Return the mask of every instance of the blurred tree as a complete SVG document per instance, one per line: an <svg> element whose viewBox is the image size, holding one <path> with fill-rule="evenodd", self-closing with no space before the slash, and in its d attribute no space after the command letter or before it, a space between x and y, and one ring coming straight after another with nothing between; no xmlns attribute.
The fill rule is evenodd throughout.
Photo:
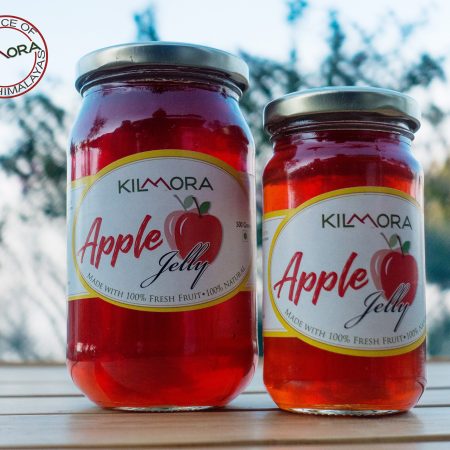
<svg viewBox="0 0 450 450"><path fill-rule="evenodd" d="M301 52L297 46L298 40L293 38L287 61L276 61L254 56L246 52L240 53L250 66L251 88L245 95L241 103L255 138L260 173L271 152L271 148L268 138L261 125L261 112L269 100L286 93L313 87L346 85L348 86L361 85L384 87L407 93L419 88L427 89L434 80L446 81L443 65L443 58L424 53L407 61L400 51L412 40L422 23L403 24L391 13L380 20L380 24L371 33L355 24L351 24L345 27L337 11L331 10L328 19L328 36L326 40L326 54L317 61L317 66L314 71L305 71L301 65ZM301 21L307 20L308 1L303 0L288 0L287 22L293 37ZM440 126L448 114L431 101L425 107L423 119L435 128ZM387 51L378 44L387 33L395 34L402 45L391 46ZM450 278L440 278L438 273L434 272L430 278L437 282L446 283ZM440 251L438 258L443 258L446 252ZM350 43L346 29L353 36ZM449 208L447 204L442 204L443 209ZM450 242L450 232L445 238ZM261 213L261 202L257 206ZM261 234L259 229L259 243ZM443 131L438 135L443 136Z"/></svg>
<svg viewBox="0 0 450 450"><path fill-rule="evenodd" d="M65 195L66 181L66 175L65 138L67 134L66 113L62 108L56 105L50 97L42 93L27 95L14 100L2 100L0 107L2 121L8 124L14 124L16 129L11 131L16 134L17 138L11 148L0 156L0 168L6 174L19 180L24 198L33 203L35 208L43 211L45 215L51 218L64 216L66 205ZM28 211L33 215L33 209Z"/></svg>
<svg viewBox="0 0 450 450"><path fill-rule="evenodd" d="M137 30L136 36L138 41L159 41L159 35L157 31L155 12L153 5L146 8L139 13L134 13L134 20Z"/></svg>
<svg viewBox="0 0 450 450"><path fill-rule="evenodd" d="M65 319L64 293L65 289L65 275L60 261L55 260L51 242L59 248L64 242L64 229L66 182L66 163L65 150L68 131L66 111L60 107L47 95L38 92L14 99L0 101L1 124L14 136L11 146L0 154L0 176L8 178L9 191L0 204L0 282L2 286L0 326L0 359L20 361L27 360L62 358L65 339L64 325ZM39 326L44 327L51 343L40 335ZM8 202L8 197L15 197L15 190L19 191L18 201ZM61 247L56 254L64 255Z"/></svg>
<svg viewBox="0 0 450 450"><path fill-rule="evenodd" d="M447 159L443 166L431 167L427 174L425 187L426 209L425 207L426 221L426 257L428 281L439 284L444 288L450 288L450 178L450 159Z"/></svg>
<svg viewBox="0 0 450 450"><path fill-rule="evenodd" d="M425 52L409 61L401 54L401 48L407 47L422 23L401 24L391 12L380 20L380 25L371 33L355 24L348 25L353 36L350 44L343 22L336 10L329 11L327 45L326 54L318 59L316 68L312 71L305 71L301 66L300 50L297 46L298 40L292 38L292 46L288 53L289 57L288 61L275 61L251 55L245 52L240 52L250 66L251 88L245 95L241 104L246 113L257 141L257 151L260 155L269 146L268 139L261 126L261 112L268 101L280 95L306 88L346 85L347 86L362 85L383 87L407 93L417 88L428 88L434 80L446 81L443 65L444 59ZM304 0L289 0L287 4L288 8L287 22L293 37L300 22L305 19L308 3ZM431 101L426 107L422 118L436 126L440 125L447 114ZM401 45L394 45L389 49L379 49L379 43L387 33L395 33Z"/></svg>
<svg viewBox="0 0 450 450"><path fill-rule="evenodd" d="M428 353L432 356L444 355L446 356L450 355L450 341L449 337L450 323L450 314L446 313L437 318L433 325L428 332L428 338L427 347Z"/></svg>
<svg viewBox="0 0 450 450"><path fill-rule="evenodd" d="M367 85L387 87L404 92L426 90L435 81L445 81L444 60L427 52L407 58L403 51L417 34L424 22L404 23L391 13L381 18L378 25L371 30L363 29L357 24L348 23L335 11L328 12L327 37L318 46L323 45L323 51L319 54L314 68L306 70L303 63L300 35L314 7L310 7L307 0L286 0L286 22L292 40L284 61L276 61L242 51L241 56L250 64L251 88L244 96L241 104L254 136L257 150L257 180L272 150L268 138L261 125L261 112L268 101L283 94L301 89L329 85ZM65 150L68 131L68 113L54 103L51 97L37 92L13 100L3 100L0 104L1 121L13 127L16 138L10 149L0 155L0 170L19 184L26 208L21 208L21 220L43 226L43 216L50 223L55 223L65 215ZM450 287L450 270L447 261L450 250L450 204L450 161L442 167L432 167L427 180L427 258L429 280L438 283L443 287ZM35 358L28 334L14 324L22 323L19 316L10 321L9 334L0 334L0 354L7 347L16 355L23 358ZM152 41L159 39L153 6L134 15L138 41ZM429 98L424 110L424 122L433 128L443 141L442 126L448 114ZM61 323L63 314L53 300L50 325L57 328ZM57 287L62 281L49 262L48 270ZM0 235L7 224L4 213L0 223ZM12 256L0 237L0 250ZM258 189L258 209L261 213L261 193ZM35 255L33 264L39 266L39 256ZM392 43L386 47L386 35ZM62 333L60 329L55 331L56 337ZM33 294L32 290L26 295L31 298ZM4 260L0 270L5 270ZM45 306L47 315L50 307Z"/></svg>

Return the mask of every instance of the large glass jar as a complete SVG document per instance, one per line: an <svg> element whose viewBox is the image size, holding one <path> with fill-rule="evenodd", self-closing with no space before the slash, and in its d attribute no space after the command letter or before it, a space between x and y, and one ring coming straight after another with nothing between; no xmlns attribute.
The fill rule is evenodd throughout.
<svg viewBox="0 0 450 450"><path fill-rule="evenodd" d="M271 102L265 109L265 125L274 142L274 154L264 171L264 248L265 252L264 345L264 380L271 396L280 407L289 411L323 414L348 414L359 415L384 414L407 410L416 404L425 387L425 322L423 226L423 172L410 147L414 132L419 128L419 110L414 100L397 92L375 88L340 87L318 89L294 93Z"/></svg>
<svg viewBox="0 0 450 450"><path fill-rule="evenodd" d="M68 367L75 383L94 403L109 408L163 410L195 409L224 405L242 391L254 373L257 352L253 266L255 249L254 200L254 143L237 103L248 84L248 67L240 58L218 50L194 45L158 42L114 46L88 54L80 60L76 85L83 97L83 103L72 132L69 157L68 234Z"/></svg>

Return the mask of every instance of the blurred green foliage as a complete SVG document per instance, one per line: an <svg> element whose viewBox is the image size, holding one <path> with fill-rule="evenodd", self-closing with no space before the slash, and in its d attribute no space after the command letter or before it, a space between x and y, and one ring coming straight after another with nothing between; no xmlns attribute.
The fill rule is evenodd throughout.
<svg viewBox="0 0 450 450"><path fill-rule="evenodd" d="M64 216L66 207L66 158L65 151L68 128L66 121L67 112L56 104L51 97L41 93L27 95L13 100L1 100L0 105L1 122L15 125L17 137L12 147L0 155L0 169L7 175L19 180L24 196L30 202L31 206L42 211L50 218ZM32 209L24 208L24 218L26 209L32 215Z"/></svg>
<svg viewBox="0 0 450 450"><path fill-rule="evenodd" d="M450 159L447 159L443 166L431 167L426 176L425 192L426 236L426 257L428 281L437 283L444 288L450 288Z"/></svg>

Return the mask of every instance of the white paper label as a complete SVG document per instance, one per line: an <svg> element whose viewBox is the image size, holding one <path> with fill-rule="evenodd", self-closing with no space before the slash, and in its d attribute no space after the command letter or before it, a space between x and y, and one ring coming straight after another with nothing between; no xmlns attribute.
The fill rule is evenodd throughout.
<svg viewBox="0 0 450 450"><path fill-rule="evenodd" d="M201 308L222 302L243 290L252 289L253 219L252 213L252 190L248 176L238 172L218 159L194 152L175 150L140 153L117 161L90 178L76 182L73 188L69 208L69 298L99 297L123 307L161 311L185 310Z"/></svg>
<svg viewBox="0 0 450 450"><path fill-rule="evenodd" d="M334 352L364 356L383 356L408 352L420 345L425 335L425 314L423 220L421 209L414 199L394 189L361 187L331 192L313 199L293 210L270 214L265 217L263 238L265 266L264 325L264 336L294 336L318 347Z"/></svg>

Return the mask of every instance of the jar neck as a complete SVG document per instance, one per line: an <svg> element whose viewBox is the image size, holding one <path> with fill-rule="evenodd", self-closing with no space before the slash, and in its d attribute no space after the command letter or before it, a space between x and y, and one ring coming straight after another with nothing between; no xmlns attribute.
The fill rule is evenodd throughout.
<svg viewBox="0 0 450 450"><path fill-rule="evenodd" d="M310 132L314 133L324 130L332 131L335 130L355 130L356 133L362 130L369 130L399 134L408 138L412 141L414 137L410 122L405 118L397 118L367 113L361 114L345 112L335 113L321 114L315 117L292 119L287 119L274 123L268 123L266 126L273 139L277 139L277 136Z"/></svg>
<svg viewBox="0 0 450 450"><path fill-rule="evenodd" d="M387 143L394 145L410 146L414 135L406 128L390 123L389 124L383 123L350 122L320 123L316 123L281 129L279 129L273 134L272 139L275 145L275 151L285 148L285 146L298 145L306 143L313 148L317 149L316 143L320 146L323 143L341 145L345 145L346 142L366 144Z"/></svg>
<svg viewBox="0 0 450 450"><path fill-rule="evenodd" d="M80 92L84 97L97 90L101 87L108 87L112 88L121 86L134 87L151 86L158 90L164 91L183 90L188 88L205 90L217 92L227 97L231 97L239 101L243 94L242 90L234 83L219 72L192 69L164 68L151 69L145 68L128 69L111 73L94 73L83 85Z"/></svg>

